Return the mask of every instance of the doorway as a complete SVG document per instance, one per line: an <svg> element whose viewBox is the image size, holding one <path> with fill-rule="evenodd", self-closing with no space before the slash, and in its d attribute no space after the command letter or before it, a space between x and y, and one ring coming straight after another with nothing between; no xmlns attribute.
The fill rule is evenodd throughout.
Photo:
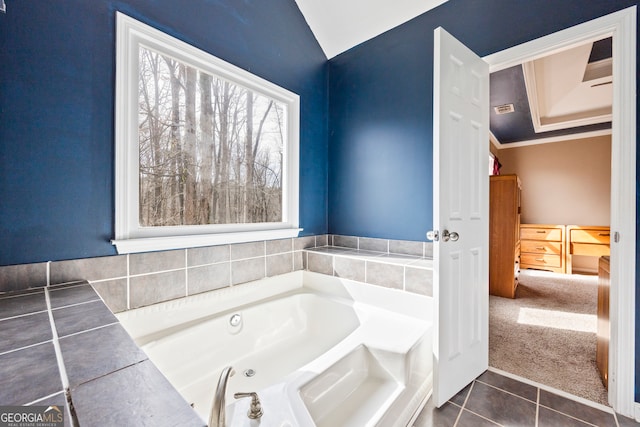
<svg viewBox="0 0 640 427"><path fill-rule="evenodd" d="M635 133L636 113L635 103L636 83L636 55L634 42L636 33L636 8L632 7L488 56L483 59L489 63L491 72L499 71L532 59L538 58L567 49L578 44L590 42L612 36L613 55L616 59L613 70L612 174L611 179L611 231L614 238L611 247L611 284L610 314L612 321L611 339L609 349L610 366L609 383L609 403L617 412L627 415L633 415L635 314L635 219L636 137Z"/></svg>

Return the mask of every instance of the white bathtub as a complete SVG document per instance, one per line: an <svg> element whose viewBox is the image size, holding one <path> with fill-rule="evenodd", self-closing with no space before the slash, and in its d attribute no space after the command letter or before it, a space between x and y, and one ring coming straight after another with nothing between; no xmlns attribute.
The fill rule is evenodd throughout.
<svg viewBox="0 0 640 427"><path fill-rule="evenodd" d="M430 394L432 386L432 363L431 298L309 272L300 271L117 314L120 321L156 365L206 422L208 420L214 392L221 370L232 365L236 373L229 379L226 396L227 426L250 426L246 415L250 400L234 400L233 393L254 391L259 394L264 412L260 426L406 426L411 422ZM241 322L232 327L231 318L235 315Z"/></svg>

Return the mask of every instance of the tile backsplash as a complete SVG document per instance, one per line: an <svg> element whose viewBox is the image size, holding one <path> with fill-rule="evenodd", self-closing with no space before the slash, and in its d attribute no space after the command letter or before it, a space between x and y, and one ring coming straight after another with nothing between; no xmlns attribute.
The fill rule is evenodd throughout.
<svg viewBox="0 0 640 427"><path fill-rule="evenodd" d="M0 267L0 294L2 293L74 282L81 280L89 281L114 313L160 302L302 269L303 265L303 249L327 244L327 236L309 236L298 238L176 250L121 255Z"/></svg>
<svg viewBox="0 0 640 427"><path fill-rule="evenodd" d="M178 250L132 254L0 267L0 293L62 284L85 280L90 282L111 310L115 313L156 303L303 269L431 296L431 267L428 261L432 253L431 243L335 235L319 235L295 238Z"/></svg>

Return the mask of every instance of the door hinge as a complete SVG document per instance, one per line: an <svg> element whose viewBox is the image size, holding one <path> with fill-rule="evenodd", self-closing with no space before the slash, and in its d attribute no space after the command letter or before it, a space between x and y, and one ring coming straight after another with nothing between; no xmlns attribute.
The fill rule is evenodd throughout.
<svg viewBox="0 0 640 427"><path fill-rule="evenodd" d="M620 239L620 235L618 231L614 232L614 242L617 243L618 243Z"/></svg>

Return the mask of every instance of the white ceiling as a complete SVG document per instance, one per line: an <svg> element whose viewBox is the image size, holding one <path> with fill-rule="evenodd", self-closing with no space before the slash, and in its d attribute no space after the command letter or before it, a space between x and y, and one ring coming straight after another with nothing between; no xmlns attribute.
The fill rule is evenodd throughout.
<svg viewBox="0 0 640 427"><path fill-rule="evenodd" d="M329 59L357 45L389 30L449 0L295 0L325 54Z"/></svg>
<svg viewBox="0 0 640 427"><path fill-rule="evenodd" d="M550 131L611 121L613 93L612 88L612 62L611 58L592 63L588 63L592 48L592 42L523 64L523 68L533 123L536 132Z"/></svg>

